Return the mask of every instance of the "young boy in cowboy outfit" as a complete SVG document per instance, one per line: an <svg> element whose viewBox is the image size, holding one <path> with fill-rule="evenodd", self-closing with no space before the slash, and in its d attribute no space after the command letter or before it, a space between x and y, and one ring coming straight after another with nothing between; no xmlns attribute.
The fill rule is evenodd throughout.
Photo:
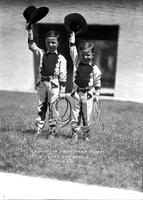
<svg viewBox="0 0 143 200"><path fill-rule="evenodd" d="M59 38L59 33L56 31L52 30L48 32L45 36L45 44L46 50L43 50L38 47L34 41L32 28L30 25L30 27L26 25L26 29L28 32L28 43L29 49L37 56L39 64L38 62L39 75L37 83L37 92L39 97L38 114L39 117L36 119L37 135L41 134L45 124L46 113L48 109L49 111L49 116L48 121L49 119L50 134L54 133L55 132L56 124L53 118L53 112L51 109L51 104L59 97L57 96L63 97L65 93L66 79L67 78L66 69L67 64L66 60L62 55L58 53L57 49L59 44L58 40Z"/></svg>
<svg viewBox="0 0 143 200"><path fill-rule="evenodd" d="M79 136L80 131L80 127L81 117L83 121L83 128L82 126L83 135L83 139L88 140L89 140L89 133L92 122L93 109L93 105L94 101L98 102L99 98L100 91L101 85L101 72L99 68L93 63L94 50L94 46L92 42L88 41L81 41L78 47L79 48L76 48L75 41L75 34L76 33L72 32L69 39L70 53L73 63L74 68L73 77L73 91L71 96L73 97L72 120L71 124L73 137L77 140Z"/></svg>

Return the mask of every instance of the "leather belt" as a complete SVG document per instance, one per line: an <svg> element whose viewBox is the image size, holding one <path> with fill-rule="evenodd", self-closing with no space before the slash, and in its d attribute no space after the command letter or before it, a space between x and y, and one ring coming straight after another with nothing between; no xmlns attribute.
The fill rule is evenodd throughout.
<svg viewBox="0 0 143 200"><path fill-rule="evenodd" d="M59 77L57 75L53 75L51 76L42 76L41 81L43 82L44 81L48 81L48 82L52 80L53 79L55 79Z"/></svg>
<svg viewBox="0 0 143 200"><path fill-rule="evenodd" d="M81 92L84 93L88 92L91 88L79 88L78 86L77 91L77 92Z"/></svg>

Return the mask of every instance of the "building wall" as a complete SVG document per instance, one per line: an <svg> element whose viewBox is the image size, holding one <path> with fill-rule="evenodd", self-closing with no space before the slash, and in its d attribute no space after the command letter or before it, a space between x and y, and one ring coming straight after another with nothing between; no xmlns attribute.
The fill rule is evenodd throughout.
<svg viewBox="0 0 143 200"><path fill-rule="evenodd" d="M115 98L119 99L132 100L143 102L143 92L141 92L141 88L143 85L143 47L143 38L142 34L143 30L143 5L142 0L128 0L124 1L114 0L91 0L87 1L83 0L78 1L74 0L63 0L65 1L51 0L48 1L44 0L39 1L35 0L30 1L26 0L20 1L0 0L0 89L10 90L29 91L34 90L34 75L33 58L32 54L27 47L27 32L24 30L25 20L22 14L26 6L35 5L36 7L45 6L49 7L49 14L40 22L47 23L64 23L64 16L73 12L77 12L83 15L87 21L88 24L113 25L119 25L118 51L116 76L115 91Z"/></svg>

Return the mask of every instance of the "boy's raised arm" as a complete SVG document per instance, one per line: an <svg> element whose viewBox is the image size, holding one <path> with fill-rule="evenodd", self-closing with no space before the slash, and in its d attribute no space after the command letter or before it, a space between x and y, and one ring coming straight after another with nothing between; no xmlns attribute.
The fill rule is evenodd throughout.
<svg viewBox="0 0 143 200"><path fill-rule="evenodd" d="M70 35L69 42L70 54L73 61L74 67L77 62L78 54L77 49L75 43L75 34L73 31Z"/></svg>
<svg viewBox="0 0 143 200"><path fill-rule="evenodd" d="M33 32L32 27L32 26L31 24L30 28L26 22L25 30L26 29L28 33L28 46L31 51L36 54L37 54L38 56L41 51L36 44L34 40Z"/></svg>

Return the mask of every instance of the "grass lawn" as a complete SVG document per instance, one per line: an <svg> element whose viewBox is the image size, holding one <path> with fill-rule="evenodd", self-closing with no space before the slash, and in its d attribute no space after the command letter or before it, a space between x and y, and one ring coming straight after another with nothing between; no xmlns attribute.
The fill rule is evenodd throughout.
<svg viewBox="0 0 143 200"><path fill-rule="evenodd" d="M0 170L2 171L29 175L32 176L40 176L83 183L92 184L103 186L115 187L142 191L142 178L143 174L142 167L142 155L143 123L142 119L143 113L143 104L128 102L102 100L102 110L101 114L105 127L103 132L98 123L91 132L91 142L85 142L81 140L78 143L69 137L69 126L58 130L57 137L47 139L46 135L48 134L47 127L46 125L42 137L36 139L34 127L34 121L37 116L37 107L38 99L36 94L0 91Z"/></svg>

